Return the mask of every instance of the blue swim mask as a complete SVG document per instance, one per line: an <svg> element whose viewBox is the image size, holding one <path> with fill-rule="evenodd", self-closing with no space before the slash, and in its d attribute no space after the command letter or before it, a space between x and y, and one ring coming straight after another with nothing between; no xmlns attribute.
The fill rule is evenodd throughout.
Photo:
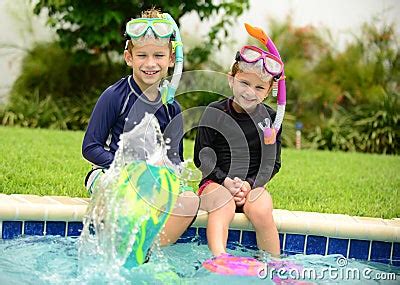
<svg viewBox="0 0 400 285"><path fill-rule="evenodd" d="M166 19L160 18L136 18L138 19L133 19L129 21L126 25L126 32L128 36L132 39L136 39L145 35L145 34L149 29L159 38L170 38L173 34L174 30L173 23Z"/></svg>

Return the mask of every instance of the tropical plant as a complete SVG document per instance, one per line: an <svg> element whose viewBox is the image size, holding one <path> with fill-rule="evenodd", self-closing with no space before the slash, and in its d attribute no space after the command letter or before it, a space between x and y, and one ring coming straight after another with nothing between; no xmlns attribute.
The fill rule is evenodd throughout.
<svg viewBox="0 0 400 285"><path fill-rule="evenodd" d="M316 126L314 131L309 133L308 137L313 147L320 149L367 152L369 153L400 154L400 114L398 110L400 110L400 93L386 94L382 101L372 104L366 104L355 107L350 113L343 108L334 111L332 117L327 120L320 126Z"/></svg>

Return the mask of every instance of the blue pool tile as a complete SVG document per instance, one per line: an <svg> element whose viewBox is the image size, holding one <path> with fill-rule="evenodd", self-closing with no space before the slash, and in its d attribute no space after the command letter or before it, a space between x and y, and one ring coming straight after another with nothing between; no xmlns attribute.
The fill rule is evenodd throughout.
<svg viewBox="0 0 400 285"><path fill-rule="evenodd" d="M393 250L392 261L392 265L396 266L400 266L400 243L393 243Z"/></svg>
<svg viewBox="0 0 400 285"><path fill-rule="evenodd" d="M56 235L65 236L65 232L66 222L60 221L47 221L46 224L46 235Z"/></svg>
<svg viewBox="0 0 400 285"><path fill-rule="evenodd" d="M280 233L279 234L280 248L281 253L283 253L283 248L284 234Z"/></svg>
<svg viewBox="0 0 400 285"><path fill-rule="evenodd" d="M391 243L389 242L376 241L372 241L371 247L371 251L370 260L373 261L384 263L390 263L391 245Z"/></svg>
<svg viewBox="0 0 400 285"><path fill-rule="evenodd" d="M199 242L202 244L207 244L206 229L204 228L198 228L198 232Z"/></svg>
<svg viewBox="0 0 400 285"><path fill-rule="evenodd" d="M228 235L228 239L227 248L232 249L232 250L236 249L236 248L240 241L240 235L241 231L240 230L236 230L230 229Z"/></svg>
<svg viewBox="0 0 400 285"><path fill-rule="evenodd" d="M24 226L24 234L27 235L36 235L43 236L44 234L44 222L42 221L25 221Z"/></svg>
<svg viewBox="0 0 400 285"><path fill-rule="evenodd" d="M189 238L195 238L196 236L196 228L189 228L183 233L182 237Z"/></svg>
<svg viewBox="0 0 400 285"><path fill-rule="evenodd" d="M68 222L67 232L67 236L80 236L81 232L83 228L83 223L81 222Z"/></svg>
<svg viewBox="0 0 400 285"><path fill-rule="evenodd" d="M234 243L228 242L226 248L232 250L236 250L238 246L238 243Z"/></svg>
<svg viewBox="0 0 400 285"><path fill-rule="evenodd" d="M345 257L347 257L347 252L349 241L349 239L331 238L329 238L328 251L327 253L328 255L333 254L340 254Z"/></svg>
<svg viewBox="0 0 400 285"><path fill-rule="evenodd" d="M349 258L353 258L363 260L368 260L369 247L370 241L364 240L350 240L350 247L349 254Z"/></svg>
<svg viewBox="0 0 400 285"><path fill-rule="evenodd" d="M294 254L301 254L304 252L305 236L306 235L296 234L286 234L286 240L284 252L285 253L289 255Z"/></svg>
<svg viewBox="0 0 400 285"><path fill-rule="evenodd" d="M11 239L18 236L22 234L22 221L3 221L2 230L2 238L5 239Z"/></svg>
<svg viewBox="0 0 400 285"><path fill-rule="evenodd" d="M307 238L306 254L314 254L325 255L326 248L327 238L323 236L319 236L309 235Z"/></svg>
<svg viewBox="0 0 400 285"><path fill-rule="evenodd" d="M184 243L191 242L196 236L196 228L188 228L177 241L177 243Z"/></svg>
<svg viewBox="0 0 400 285"><path fill-rule="evenodd" d="M240 239L240 233L241 231L239 230L235 230L231 229L229 230L228 239L228 244L229 242L232 243L239 243Z"/></svg>
<svg viewBox="0 0 400 285"><path fill-rule="evenodd" d="M249 248L255 248L257 247L256 234L254 231L247 231L243 230L242 233L242 245Z"/></svg>

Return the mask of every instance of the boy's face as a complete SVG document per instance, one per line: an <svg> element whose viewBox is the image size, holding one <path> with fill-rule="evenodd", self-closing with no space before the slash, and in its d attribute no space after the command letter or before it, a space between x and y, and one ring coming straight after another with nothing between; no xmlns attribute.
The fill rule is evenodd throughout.
<svg viewBox="0 0 400 285"><path fill-rule="evenodd" d="M257 104L261 103L268 95L269 90L271 85L270 82L266 82L261 80L257 74L249 72L237 72L234 77L229 76L229 84L232 89L234 97L235 102L240 105L240 107L246 111L252 111L256 108Z"/></svg>
<svg viewBox="0 0 400 285"><path fill-rule="evenodd" d="M124 57L127 65L132 67L134 79L141 89L143 91L144 91L151 86L158 85L162 78L166 77L168 72L168 67L172 67L174 64L174 56L171 52L169 44L163 45L162 46L154 44L150 43L142 46L134 46L131 51L131 53L127 50L124 51Z"/></svg>

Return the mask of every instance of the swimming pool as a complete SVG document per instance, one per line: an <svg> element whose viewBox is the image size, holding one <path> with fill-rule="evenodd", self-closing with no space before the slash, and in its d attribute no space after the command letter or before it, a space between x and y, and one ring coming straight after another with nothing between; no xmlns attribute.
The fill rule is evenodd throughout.
<svg viewBox="0 0 400 285"><path fill-rule="evenodd" d="M207 272L201 266L201 262L210 257L206 244L205 227L208 215L200 213L196 221L175 245L159 250L153 254L150 263L132 272L117 272L109 266L102 266L100 261L81 265L78 259L76 238L82 228L82 219L88 203L88 199L50 196L46 197L31 195L8 195L0 194L0 231L2 240L0 240L0 284L52 284L77 283L96 284L108 280L114 283L128 283L169 284L196 284L229 282L233 284L241 284L249 282L263 284L270 284L271 280L253 277L221 276ZM370 271L370 279L362 278L358 280L341 278L340 282L359 283L375 282L378 275L382 278L399 280L400 252L400 219L388 220L304 212L294 212L283 210L274 210L274 218L278 228L282 251L288 259L300 264L305 268L314 268L322 272L324 268L336 268L338 273L343 269L336 261L341 258L347 262L346 269L353 269L361 274L363 270ZM248 220L241 214L237 214L231 225L229 235L229 248L236 254L252 256L256 254L255 247L255 234ZM339 281L326 275L325 283L334 283ZM384 280L390 282L396 285L396 280ZM312 282L322 281L311 277Z"/></svg>
<svg viewBox="0 0 400 285"><path fill-rule="evenodd" d="M130 271L123 268L113 268L110 264L105 264L100 260L78 260L77 238L53 236L40 237L36 236L27 236L14 239L0 241L0 251L2 255L0 259L0 284L139 284L221 284L228 281L230 285L241 284L273 284L269 277L263 279L256 277L228 276L215 275L202 268L201 263L211 256L207 247L200 239L194 239L189 243L180 243L161 249L156 249L153 253L149 263ZM386 284L396 284L400 277L400 270L387 265L372 262L366 263L350 260L346 267L340 267L337 262L340 255L325 255L293 255L286 258L301 265L305 268L314 268L315 276L309 280L313 282L359 284L376 284L380 281L375 278L383 278L382 282ZM257 252L231 242L229 251L237 255L254 256ZM330 267L337 271L323 274L323 270ZM302 276L298 275L301 281Z"/></svg>

